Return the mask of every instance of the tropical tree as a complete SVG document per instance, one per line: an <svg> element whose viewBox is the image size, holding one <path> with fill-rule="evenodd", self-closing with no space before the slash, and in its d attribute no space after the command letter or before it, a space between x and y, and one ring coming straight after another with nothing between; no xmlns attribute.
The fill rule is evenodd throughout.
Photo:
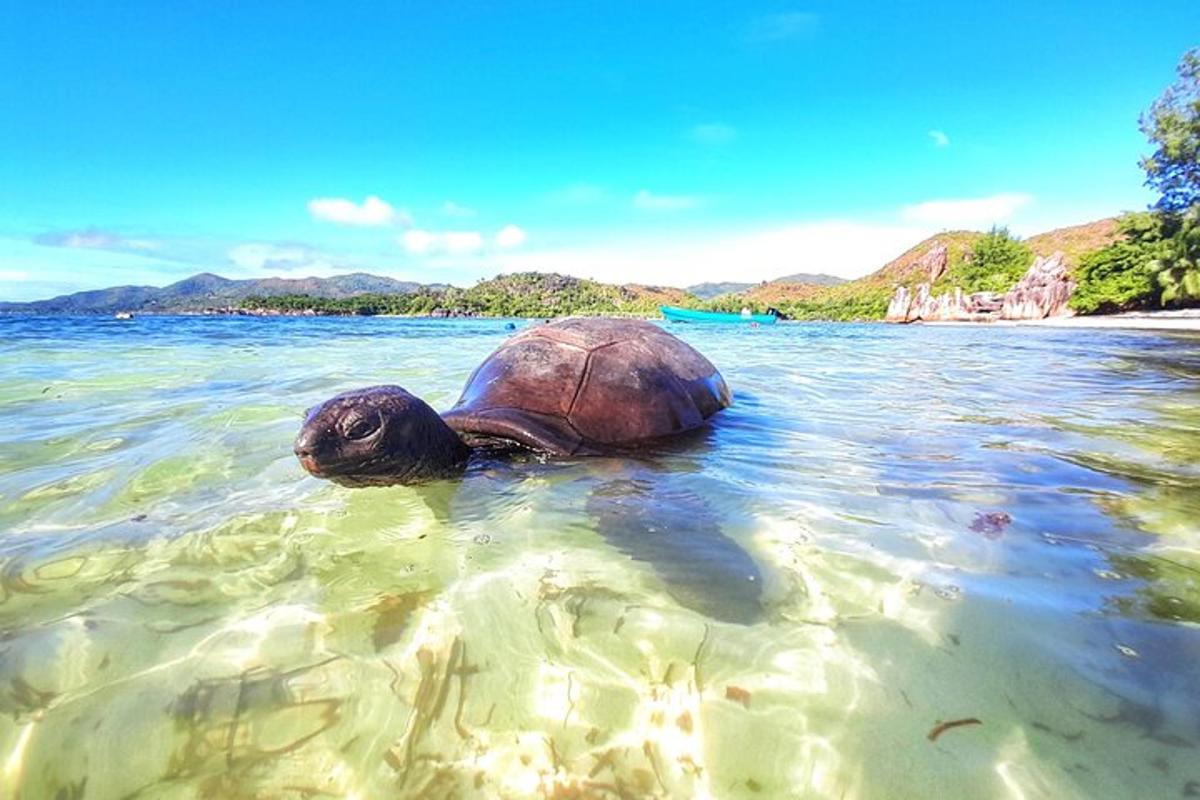
<svg viewBox="0 0 1200 800"><path fill-rule="evenodd" d="M994 227L979 239L973 247L971 257L956 272L956 277L960 280L965 291L972 292L984 291L1005 292L1018 282L1033 261L1034 255L1030 249L1016 238L1004 227Z"/></svg>
<svg viewBox="0 0 1200 800"><path fill-rule="evenodd" d="M1147 175L1146 184L1162 194L1155 207L1166 213L1181 213L1200 202L1200 47L1184 54L1177 68L1178 80L1167 89L1140 118L1140 128L1157 149L1153 154L1142 159L1141 164Z"/></svg>
<svg viewBox="0 0 1200 800"><path fill-rule="evenodd" d="M1156 261L1158 283L1162 290L1161 300L1164 305L1190 305L1200 302L1200 202L1190 208L1180 219L1178 231L1167 242L1166 252Z"/></svg>

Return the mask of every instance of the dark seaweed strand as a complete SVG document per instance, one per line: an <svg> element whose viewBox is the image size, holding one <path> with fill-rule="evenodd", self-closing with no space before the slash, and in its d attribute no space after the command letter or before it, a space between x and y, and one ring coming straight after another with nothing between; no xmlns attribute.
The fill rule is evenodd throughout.
<svg viewBox="0 0 1200 800"><path fill-rule="evenodd" d="M932 742L945 732L953 728L962 726L982 724L981 720L974 718L964 718L945 722L941 722L933 727L927 736L928 740Z"/></svg>

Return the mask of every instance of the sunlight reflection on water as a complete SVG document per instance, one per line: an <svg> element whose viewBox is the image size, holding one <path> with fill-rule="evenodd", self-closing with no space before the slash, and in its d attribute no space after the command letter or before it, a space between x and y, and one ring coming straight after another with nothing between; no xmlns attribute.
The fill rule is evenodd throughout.
<svg viewBox="0 0 1200 800"><path fill-rule="evenodd" d="M452 484L350 491L305 477L289 449L303 409L351 386L398 382L442 409L452 404L468 374L506 335L502 321L142 318L135 322L0 317L0 796L173 797L255 796L860 797L1170 797L1200 790L1200 711L1194 672L1200 650L1200 339L1138 332L794 325L765 328L674 328L720 366L738 399L697 442L638 463L613 459L493 465ZM979 719L933 737L939 722Z"/></svg>

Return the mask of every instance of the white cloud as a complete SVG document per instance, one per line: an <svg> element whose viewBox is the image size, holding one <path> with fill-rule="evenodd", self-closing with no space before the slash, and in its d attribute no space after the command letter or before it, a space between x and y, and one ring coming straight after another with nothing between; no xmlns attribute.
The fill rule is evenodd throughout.
<svg viewBox="0 0 1200 800"><path fill-rule="evenodd" d="M726 144L732 141L736 136L736 129L724 123L715 122L698 124L689 129L688 134L689 138L698 143L713 146Z"/></svg>
<svg viewBox="0 0 1200 800"><path fill-rule="evenodd" d="M358 226L386 226L396 224L411 225L411 219L406 212L397 209L377 196L368 196L360 205L346 198L316 198L308 202L308 210L315 219L343 225Z"/></svg>
<svg viewBox="0 0 1200 800"><path fill-rule="evenodd" d="M633 206L639 210L652 211L676 211L694 208L700 204L700 198L688 195L662 195L653 193L643 188L633 198Z"/></svg>
<svg viewBox="0 0 1200 800"><path fill-rule="evenodd" d="M934 226L944 229L955 228L978 229L1006 221L1017 211L1033 201L1032 195L1020 193L1003 193L983 198L934 200L907 206L901 211L901 218L906 221Z"/></svg>
<svg viewBox="0 0 1200 800"><path fill-rule="evenodd" d="M483 246L483 237L478 231L457 231L435 232L417 229L408 231L400 238L400 242L409 253L419 255L440 252L456 255L463 255L480 251Z"/></svg>
<svg viewBox="0 0 1200 800"><path fill-rule="evenodd" d="M476 216L477 212L473 209L461 205L451 200L447 200L443 204L441 209L443 214L450 217L461 218L468 218Z"/></svg>
<svg viewBox="0 0 1200 800"><path fill-rule="evenodd" d="M752 20L746 34L746 40L751 43L767 43L809 38L816 32L820 19L818 14L809 12L785 12L762 16Z"/></svg>
<svg viewBox="0 0 1200 800"><path fill-rule="evenodd" d="M503 227L495 236L495 241L497 246L503 248L510 248L517 247L524 243L527 237L526 232L521 228L512 224Z"/></svg>
<svg viewBox="0 0 1200 800"><path fill-rule="evenodd" d="M928 132L928 136L932 139L935 145L940 148L944 148L950 146L950 139L946 133L937 129L933 129Z"/></svg>
<svg viewBox="0 0 1200 800"><path fill-rule="evenodd" d="M23 282L28 280L28 273L23 271L11 270L0 270L0 282Z"/></svg>

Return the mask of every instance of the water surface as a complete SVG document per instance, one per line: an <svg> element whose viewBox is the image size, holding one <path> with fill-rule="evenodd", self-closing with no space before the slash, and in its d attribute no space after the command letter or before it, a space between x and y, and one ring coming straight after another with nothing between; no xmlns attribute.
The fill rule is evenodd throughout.
<svg viewBox="0 0 1200 800"><path fill-rule="evenodd" d="M507 336L503 322L376 319L141 318L137 320L0 318L0 797L402 797L1189 797L1200 791L1200 337L1141 332L862 326L672 327L722 368L737 400L702 437L640 462L606 459L482 466L454 484L348 490L305 476L289 450L304 409L345 388L398 382L442 410L453 403L471 369Z"/></svg>

